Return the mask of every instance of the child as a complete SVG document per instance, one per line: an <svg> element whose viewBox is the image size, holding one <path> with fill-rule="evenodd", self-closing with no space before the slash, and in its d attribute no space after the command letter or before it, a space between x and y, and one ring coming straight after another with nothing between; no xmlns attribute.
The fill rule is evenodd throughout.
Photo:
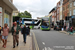
<svg viewBox="0 0 75 50"><path fill-rule="evenodd" d="M1 25L0 27L0 44L2 39L1 30Z"/></svg>

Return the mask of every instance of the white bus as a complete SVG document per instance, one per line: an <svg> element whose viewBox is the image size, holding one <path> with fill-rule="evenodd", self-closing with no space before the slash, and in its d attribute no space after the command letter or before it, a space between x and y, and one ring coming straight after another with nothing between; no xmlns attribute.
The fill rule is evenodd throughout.
<svg viewBox="0 0 75 50"><path fill-rule="evenodd" d="M21 18L22 21L21 22L22 24L27 26L30 25L30 26L33 25L32 23L34 20L34 28L40 28L41 20L42 19L38 19L26 18Z"/></svg>

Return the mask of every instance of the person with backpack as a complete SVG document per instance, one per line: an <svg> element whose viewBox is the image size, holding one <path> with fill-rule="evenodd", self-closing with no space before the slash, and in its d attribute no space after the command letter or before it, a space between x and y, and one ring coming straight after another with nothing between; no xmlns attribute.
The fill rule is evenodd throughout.
<svg viewBox="0 0 75 50"><path fill-rule="evenodd" d="M6 48L7 40L8 35L9 31L9 28L7 23L5 23L3 28L2 31L3 31L2 36L3 46L2 47Z"/></svg>
<svg viewBox="0 0 75 50"><path fill-rule="evenodd" d="M26 33L27 29L25 24L23 28L22 27L22 32L21 32L23 35L23 40L25 41L23 41L26 45L26 41L27 31Z"/></svg>
<svg viewBox="0 0 75 50"><path fill-rule="evenodd" d="M11 30L13 37L13 48L15 48L16 42L18 47L19 44L19 39L18 41L19 37L20 26L17 25L17 22L14 22L14 25Z"/></svg>

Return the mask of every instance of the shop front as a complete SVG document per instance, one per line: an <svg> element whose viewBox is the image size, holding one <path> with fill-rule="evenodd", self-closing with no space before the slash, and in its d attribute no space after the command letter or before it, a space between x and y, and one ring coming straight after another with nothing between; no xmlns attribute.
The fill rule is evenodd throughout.
<svg viewBox="0 0 75 50"><path fill-rule="evenodd" d="M11 29L13 21L13 16L12 15L13 11L17 10L15 6L8 0L0 0L0 26L3 27L5 23L7 23L10 29Z"/></svg>
<svg viewBox="0 0 75 50"><path fill-rule="evenodd" d="M65 20L66 20L66 26L69 28L73 26L74 30L75 28L75 16L67 16Z"/></svg>

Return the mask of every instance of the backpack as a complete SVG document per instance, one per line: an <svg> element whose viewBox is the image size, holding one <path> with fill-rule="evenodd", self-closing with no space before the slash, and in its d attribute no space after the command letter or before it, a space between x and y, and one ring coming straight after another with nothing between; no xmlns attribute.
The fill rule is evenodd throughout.
<svg viewBox="0 0 75 50"><path fill-rule="evenodd" d="M26 32L28 36L29 34L29 28L26 28Z"/></svg>

